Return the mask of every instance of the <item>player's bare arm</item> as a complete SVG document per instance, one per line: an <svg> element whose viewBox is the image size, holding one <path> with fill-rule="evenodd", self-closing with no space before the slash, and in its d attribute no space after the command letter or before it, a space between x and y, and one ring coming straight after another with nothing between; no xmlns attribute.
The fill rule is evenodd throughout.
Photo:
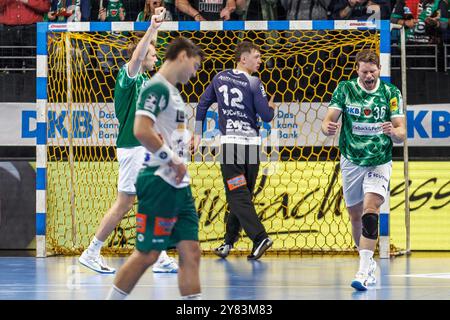
<svg viewBox="0 0 450 320"><path fill-rule="evenodd" d="M168 148L158 134L154 129L154 121L149 117L140 115L136 115L135 119L134 128L134 135L141 143L146 149L153 153L156 153L164 147ZM176 174L175 178L177 184L181 183L182 179L186 174L187 169L185 164L173 153L168 156L172 159L167 164L174 169ZM168 153L170 152L170 149L167 149Z"/></svg>
<svg viewBox="0 0 450 320"><path fill-rule="evenodd" d="M134 77L138 73L145 58L148 53L148 49L151 41L155 41L157 37L157 32L163 21L165 12L165 7L160 7L155 9L155 15L152 16L150 25L146 32L138 44L128 64L128 72L130 77Z"/></svg>
<svg viewBox="0 0 450 320"><path fill-rule="evenodd" d="M391 119L391 122L384 122L382 125L383 133L388 136L391 137L392 141L396 143L400 143L403 142L406 138L406 129L405 118L403 117L398 117Z"/></svg>
<svg viewBox="0 0 450 320"><path fill-rule="evenodd" d="M341 125L337 122L341 113L341 111L337 109L331 108L329 108L325 117L322 123L321 129L324 135L329 136L335 135L337 132L340 126Z"/></svg>

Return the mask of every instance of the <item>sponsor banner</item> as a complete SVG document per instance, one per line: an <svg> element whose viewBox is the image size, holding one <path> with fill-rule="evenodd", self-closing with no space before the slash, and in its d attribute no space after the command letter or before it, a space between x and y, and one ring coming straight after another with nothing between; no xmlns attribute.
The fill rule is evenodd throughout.
<svg viewBox="0 0 450 320"><path fill-rule="evenodd" d="M341 174L336 175L335 166L330 162L313 165L305 163L284 162L277 164L276 170L261 170L256 187L255 207L268 232L274 239L274 249L297 249L301 248L318 249L340 249L348 247L352 243L350 223L341 190ZM409 164L410 180L411 246L413 250L450 250L450 162L413 162ZM225 228L223 223L226 210L226 201L219 167L215 165L191 164L190 170L197 173L192 178L194 196L200 218L200 238L204 243L202 248L211 248L207 243L213 243L212 247L220 245ZM394 162L391 181L390 218L391 242L398 248L406 248L405 219L403 162ZM238 244L237 248L251 248L251 244L245 236Z"/></svg>
<svg viewBox="0 0 450 320"><path fill-rule="evenodd" d="M98 103L88 106L74 103L70 111L65 104L49 105L47 114L48 124L47 136L49 144L64 146L68 144L67 139L72 128L74 145L98 146L105 146L114 145L117 137L118 123L112 103ZM269 144L282 146L324 146L336 145L338 141L337 137L326 137L320 132L321 122L327 110L327 104L313 103L283 103L278 105L273 121L269 123L260 123L261 129L260 134L263 139L271 137ZM409 106L407 111L408 129L408 145L413 146L450 146L450 104L437 104L435 105L417 105ZM34 145L36 136L36 112L34 103L0 103L0 145ZM207 121L204 134L205 140L213 140L218 138L218 119L217 106L213 105L207 113ZM187 104L189 127L192 131L196 123L194 117L196 104ZM350 111L356 114L363 111L355 108Z"/></svg>
<svg viewBox="0 0 450 320"><path fill-rule="evenodd" d="M290 249L339 250L352 248L351 226L342 193L341 175L334 162L282 162L262 163L259 176L256 183L254 203L257 213L273 240L275 249ZM409 164L410 175L411 241L412 250L450 250L450 162L413 162ZM199 238L203 249L208 250L215 248L222 243L225 230L224 222L227 209L224 184L218 163L209 162L189 163L189 171L191 175L192 191L199 217ZM95 216L101 217L114 200L118 163L95 162L97 163L80 163L75 172L78 181L85 181L94 178L93 172L102 172L101 188L85 188L78 182L76 191L77 205L77 220L86 228L82 236L87 246L90 240L87 234L93 234L97 226ZM59 221L59 229L71 230L71 217L69 190L70 168L67 162L54 163L54 169L49 169L49 188L58 192L48 209L48 215L58 214L54 221ZM390 236L392 244L398 248L405 249L405 222L403 162L394 162L390 186L391 190L390 205ZM126 244L131 246L135 245L135 218L126 217L121 224L121 231L112 235L108 243L120 244L126 238ZM242 233L243 237L235 246L241 249L251 249L252 242ZM64 233L58 240L70 243ZM142 230L143 223L138 216L138 227ZM99 194L92 193L94 189L102 190Z"/></svg>

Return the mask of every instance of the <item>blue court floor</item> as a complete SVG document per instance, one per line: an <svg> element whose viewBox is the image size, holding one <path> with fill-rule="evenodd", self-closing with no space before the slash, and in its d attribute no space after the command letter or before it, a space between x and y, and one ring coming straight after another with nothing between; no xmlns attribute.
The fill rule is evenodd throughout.
<svg viewBox="0 0 450 320"><path fill-rule="evenodd" d="M204 299L231 300L268 300L378 300L421 299L448 300L450 296L450 253L441 253L414 253L410 256L403 256L385 260L378 259L378 284L365 292L355 292L350 283L358 267L358 256L263 256L260 261L247 261L245 256L231 256L226 260L210 256L202 257L201 270L202 293ZM27 300L99 300L104 299L114 279L114 275L99 275L77 264L77 257L51 257L45 258L23 257L0 257L0 300L14 299ZM129 297L129 299L179 299L176 274L154 274L148 270ZM106 257L112 267L120 268L126 258L120 257Z"/></svg>

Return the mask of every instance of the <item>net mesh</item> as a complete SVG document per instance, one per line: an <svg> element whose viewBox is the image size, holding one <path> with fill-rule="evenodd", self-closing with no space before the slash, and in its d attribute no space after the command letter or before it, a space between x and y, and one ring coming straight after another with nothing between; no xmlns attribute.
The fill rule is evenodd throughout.
<svg viewBox="0 0 450 320"><path fill-rule="evenodd" d="M333 252L353 252L351 228L343 201L338 166L339 154L334 141L320 135L320 124L337 83L353 76L355 54L362 49L379 50L379 32L368 30L314 31L223 31L159 32L157 51L161 61L167 42L181 34L201 46L206 54L206 59L196 78L180 88L187 105L190 128L194 128L195 106L204 90L216 73L234 66L234 47L240 40L251 40L260 46L263 62L259 75L269 95L274 95L278 110L272 124L263 124L264 129L277 129L279 145L263 149L269 160L262 163L254 197L256 209L268 232L274 240L273 253L306 251ZM115 142L118 127L113 104L115 78L119 69L127 61L126 48L131 39L143 36L138 32L111 33L107 32L66 32L48 34L48 144L47 251L59 254L78 254L87 247L104 215L116 199L118 164L116 158ZM224 233L224 219L227 212L224 189L215 147L209 146L199 149L189 166L193 192L200 218L200 240L203 251L210 251L221 243ZM131 252L135 243L135 210L131 210L108 239L105 251L111 253ZM238 252L247 253L252 249L252 242L243 234L237 245ZM214 108L209 117L208 128L214 128Z"/></svg>

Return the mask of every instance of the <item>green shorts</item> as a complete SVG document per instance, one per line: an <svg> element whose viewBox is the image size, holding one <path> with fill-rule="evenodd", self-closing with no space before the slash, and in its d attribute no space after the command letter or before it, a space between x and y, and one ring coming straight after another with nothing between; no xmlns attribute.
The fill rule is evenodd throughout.
<svg viewBox="0 0 450 320"><path fill-rule="evenodd" d="M136 216L136 249L142 252L148 252L152 250L161 251L174 246L179 242L183 240L187 240L198 241L199 220L190 186L178 189L165 182L162 178L153 174L157 168L153 167L149 167L141 170L136 181L136 189L138 201L138 212Z"/></svg>

